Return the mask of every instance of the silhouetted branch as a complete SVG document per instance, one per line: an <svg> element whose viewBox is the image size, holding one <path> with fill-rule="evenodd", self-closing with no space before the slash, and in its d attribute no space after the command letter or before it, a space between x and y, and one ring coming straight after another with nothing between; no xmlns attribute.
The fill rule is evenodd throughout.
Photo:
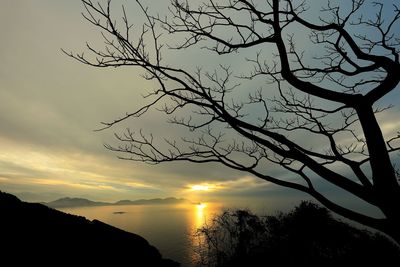
<svg viewBox="0 0 400 267"><path fill-rule="evenodd" d="M120 11L121 24L111 13L111 0L103 4L89 0L82 0L85 9L84 18L102 32L105 47L99 50L87 43L90 56L64 52L82 63L97 67L135 66L145 71L143 78L155 82L158 87L144 98L147 102L136 109L110 122L102 123L104 130L132 118L139 118L152 109L167 114L169 123L189 130L194 136L162 140L142 132L135 133L130 130L115 136L121 144L116 146L106 145L108 149L119 153L121 159L157 164L162 162L183 161L200 163L217 162L234 169L246 172L273 183L306 192L337 213L385 232L400 241L400 231L396 228L400 221L400 189L398 180L389 154L400 149L398 145L399 136L386 139L376 118L376 114L385 110L374 107L381 98L397 88L400 80L399 39L396 29L400 20L399 7L395 5L390 18L385 21L383 3L373 4L377 15L373 19L362 16L365 0L352 0L342 6L330 1L323 7L318 21L309 16L306 2L270 0L260 3L246 0L206 1L202 3L177 0L171 1L169 17L152 16L147 8L138 0L137 5L145 20L141 27L133 27L129 22L125 6ZM221 64L214 70L205 71L199 67L194 71L164 63L162 55L170 49L184 49L196 47L205 48L216 55L235 56L242 51L254 52L254 57L246 56L245 61L252 68L238 68ZM320 193L315 185L315 178L321 179L380 209L384 213L385 219L376 219L343 207ZM315 48L315 53L297 48L298 29L310 34L310 50ZM299 180L291 180L271 175L264 169L272 164L279 166ZM184 38L167 44L162 40L163 33ZM367 33L355 34L354 27L367 29ZM254 81L260 81L259 88L254 88Z"/></svg>

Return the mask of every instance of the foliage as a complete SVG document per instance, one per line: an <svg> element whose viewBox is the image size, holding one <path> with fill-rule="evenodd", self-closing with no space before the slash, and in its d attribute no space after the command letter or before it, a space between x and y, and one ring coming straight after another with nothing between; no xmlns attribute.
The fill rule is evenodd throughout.
<svg viewBox="0 0 400 267"><path fill-rule="evenodd" d="M246 210L234 210L226 211L214 217L211 223L197 230L195 235L202 241L196 250L199 254L198 266L345 266L379 266L384 263L388 266L396 266L400 258L400 251L398 247L382 235L353 227L332 217L328 210L310 202L303 202L289 213L279 213L274 216L258 216Z"/></svg>

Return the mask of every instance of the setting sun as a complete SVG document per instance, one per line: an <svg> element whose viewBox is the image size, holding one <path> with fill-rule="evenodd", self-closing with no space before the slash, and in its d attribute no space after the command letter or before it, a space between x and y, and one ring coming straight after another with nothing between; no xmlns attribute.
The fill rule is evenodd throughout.
<svg viewBox="0 0 400 267"><path fill-rule="evenodd" d="M207 205L203 203L200 203L196 205L198 210L200 209L201 210L207 207Z"/></svg>

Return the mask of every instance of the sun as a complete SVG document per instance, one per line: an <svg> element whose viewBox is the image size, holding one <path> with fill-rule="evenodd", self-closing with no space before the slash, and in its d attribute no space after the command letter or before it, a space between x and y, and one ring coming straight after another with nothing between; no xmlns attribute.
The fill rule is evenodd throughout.
<svg viewBox="0 0 400 267"><path fill-rule="evenodd" d="M204 203L198 203L196 206L198 210L201 210L207 207L208 206Z"/></svg>
<svg viewBox="0 0 400 267"><path fill-rule="evenodd" d="M192 187L191 185L191 190L196 191L209 191L210 189L211 188L207 185L193 185Z"/></svg>

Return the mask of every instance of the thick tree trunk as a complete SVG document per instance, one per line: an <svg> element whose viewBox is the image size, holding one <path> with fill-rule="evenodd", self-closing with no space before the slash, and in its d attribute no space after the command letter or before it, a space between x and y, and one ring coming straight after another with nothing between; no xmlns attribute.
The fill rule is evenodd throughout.
<svg viewBox="0 0 400 267"><path fill-rule="evenodd" d="M383 196L389 194L396 194L400 193L399 186L395 172L391 162L384 137L376 118L372 106L368 103L361 103L355 107L357 112L364 135L368 150L370 159L369 162L371 167L373 184L374 189L379 196ZM395 199L391 200L395 202Z"/></svg>
<svg viewBox="0 0 400 267"><path fill-rule="evenodd" d="M383 213L387 219L379 230L384 232L390 236L400 245L400 188L386 145L381 129L377 121L371 104L360 102L356 109L365 138L370 158L369 164L370 163L372 174L372 183L373 181L372 192L373 202Z"/></svg>

